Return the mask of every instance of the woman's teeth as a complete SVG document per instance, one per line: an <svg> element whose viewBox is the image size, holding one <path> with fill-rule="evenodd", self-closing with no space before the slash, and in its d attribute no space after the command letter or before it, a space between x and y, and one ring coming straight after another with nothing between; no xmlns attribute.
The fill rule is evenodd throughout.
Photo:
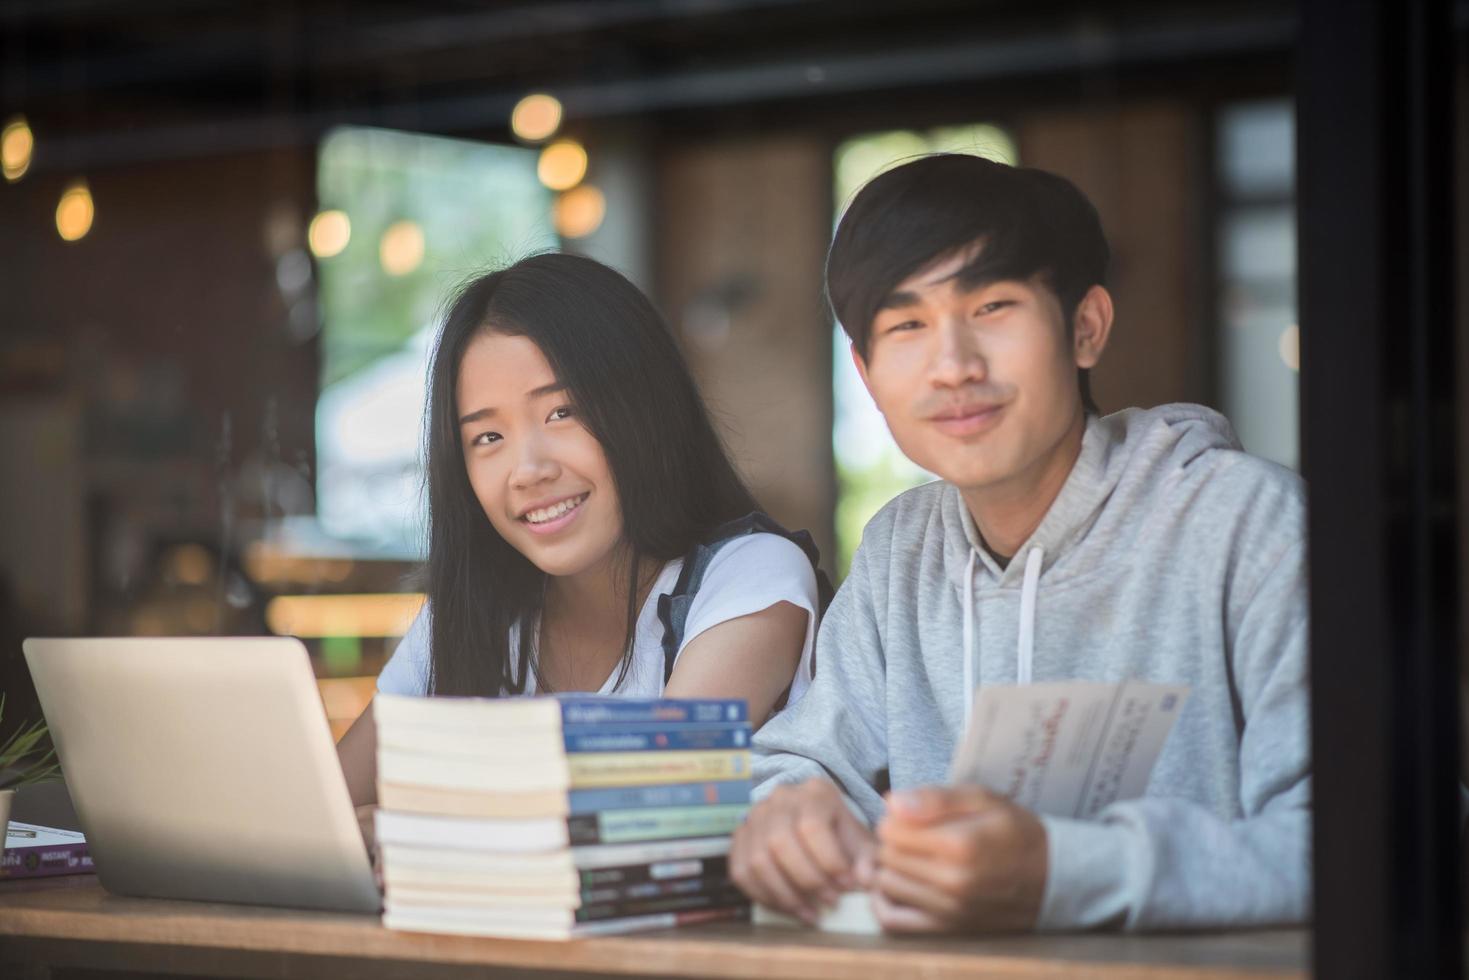
<svg viewBox="0 0 1469 980"><path fill-rule="evenodd" d="M573 498L570 498L550 507L531 511L524 515L523 519L532 524L541 524L555 519L567 513L580 505L588 497L586 493Z"/></svg>

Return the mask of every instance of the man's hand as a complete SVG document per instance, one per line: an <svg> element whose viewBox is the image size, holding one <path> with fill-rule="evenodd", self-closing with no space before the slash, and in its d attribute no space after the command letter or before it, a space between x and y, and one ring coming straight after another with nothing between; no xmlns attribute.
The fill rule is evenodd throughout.
<svg viewBox="0 0 1469 980"><path fill-rule="evenodd" d="M887 814L878 829L878 868L872 882L874 912L885 930L894 932L1015 931L1034 929L1040 912L1048 869L1047 836L1042 822L1031 812L976 785L950 788L929 787L889 793Z"/></svg>
<svg viewBox="0 0 1469 980"><path fill-rule="evenodd" d="M744 823L734 832L730 858L731 877L756 902L798 917L814 926L821 908L833 904L842 892L867 887L872 873L875 842L870 831L849 810L836 786L824 778L815 778L797 785L780 786L753 808Z"/></svg>

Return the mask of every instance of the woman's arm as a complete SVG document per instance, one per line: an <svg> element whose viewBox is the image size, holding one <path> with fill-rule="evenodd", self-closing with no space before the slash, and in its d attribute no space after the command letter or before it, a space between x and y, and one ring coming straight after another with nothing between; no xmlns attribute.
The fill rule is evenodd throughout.
<svg viewBox="0 0 1469 980"><path fill-rule="evenodd" d="M685 638L664 693L669 697L745 698L752 729L768 720L788 690L792 701L804 694L813 670L810 647L814 640L818 595L815 571L798 545L778 535L756 533L725 543L712 558L687 613Z"/></svg>
<svg viewBox="0 0 1469 980"><path fill-rule="evenodd" d="M769 717L779 698L789 688L803 651L808 629L809 612L789 602L778 602L760 611L726 620L701 632L682 649L664 693L669 698L744 698L748 703L751 728L758 728Z"/></svg>
<svg viewBox="0 0 1469 980"><path fill-rule="evenodd" d="M377 740L374 719L374 699L337 743L339 761L344 774L352 801L362 817L362 808L376 805L376 758ZM426 695L429 655L429 624L428 607L426 603L420 610L378 677L377 691L398 695Z"/></svg>
<svg viewBox="0 0 1469 980"><path fill-rule="evenodd" d="M376 804L376 733L373 715L373 706L371 702L338 742L336 746L339 759L353 805L357 807Z"/></svg>
<svg viewBox="0 0 1469 980"><path fill-rule="evenodd" d="M351 800L354 806L360 830L369 853L376 865L376 853L374 827L374 813L376 809L376 733L372 703L367 707L338 742L336 748Z"/></svg>

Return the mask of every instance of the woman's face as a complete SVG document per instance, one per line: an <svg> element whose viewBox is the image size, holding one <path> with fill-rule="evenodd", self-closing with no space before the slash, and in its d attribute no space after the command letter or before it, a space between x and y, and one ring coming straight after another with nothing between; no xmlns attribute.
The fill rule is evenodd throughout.
<svg viewBox="0 0 1469 980"><path fill-rule="evenodd" d="M620 502L602 446L583 425L567 390L561 385L538 346L526 337L481 332L468 344L458 370L457 407L460 443L470 484L484 512L500 535L544 572L557 576L574 576L590 570L600 571L622 535Z"/></svg>

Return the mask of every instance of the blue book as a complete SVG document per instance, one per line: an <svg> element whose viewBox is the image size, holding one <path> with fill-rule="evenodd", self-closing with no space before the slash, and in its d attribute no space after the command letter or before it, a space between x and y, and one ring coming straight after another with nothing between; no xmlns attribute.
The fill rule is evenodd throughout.
<svg viewBox="0 0 1469 980"><path fill-rule="evenodd" d="M574 790L568 793L569 810L572 815L587 814L608 810L731 804L748 804L750 797L750 784L748 780Z"/></svg>
<svg viewBox="0 0 1469 980"><path fill-rule="evenodd" d="M607 725L636 725L649 727L734 724L749 720L744 699L640 699L579 694L524 698L441 697L407 697L380 693L374 699L374 713L380 729L401 724L451 728L460 726L517 728L526 731L567 731Z"/></svg>
<svg viewBox="0 0 1469 980"><path fill-rule="evenodd" d="M742 722L748 719L746 702L742 699L630 699L613 696L557 695L553 699L561 705L563 726L567 728L614 723L677 724L700 723L704 724Z"/></svg>
<svg viewBox="0 0 1469 980"><path fill-rule="evenodd" d="M637 726L607 725L567 727L564 731L564 742L568 753L730 749L748 748L751 735L748 723L741 722L730 725L685 725Z"/></svg>

